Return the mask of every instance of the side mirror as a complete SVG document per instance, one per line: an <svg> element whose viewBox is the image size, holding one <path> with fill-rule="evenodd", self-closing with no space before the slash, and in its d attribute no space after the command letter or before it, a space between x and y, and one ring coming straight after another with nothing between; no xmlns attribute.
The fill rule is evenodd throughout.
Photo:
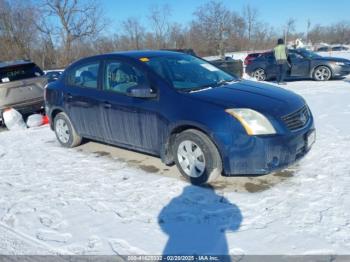
<svg viewBox="0 0 350 262"><path fill-rule="evenodd" d="M151 88L144 86L146 87L134 86L136 87L131 87L127 89L126 94L131 97L142 98L153 98L157 97L156 91L155 93Z"/></svg>

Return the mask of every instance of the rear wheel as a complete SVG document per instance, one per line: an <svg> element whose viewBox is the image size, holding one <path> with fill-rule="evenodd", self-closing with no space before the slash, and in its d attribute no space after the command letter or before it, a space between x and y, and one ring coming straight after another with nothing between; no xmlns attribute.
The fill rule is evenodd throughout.
<svg viewBox="0 0 350 262"><path fill-rule="evenodd" d="M54 129L56 136L58 140L62 146L70 148L75 147L81 144L82 138L82 137L78 135L73 126L69 118L65 113L61 112L62 113L57 114L54 119Z"/></svg>
<svg viewBox="0 0 350 262"><path fill-rule="evenodd" d="M260 68L258 69L253 72L253 76L256 80L261 81L265 81L266 79L266 73L264 69Z"/></svg>
<svg viewBox="0 0 350 262"><path fill-rule="evenodd" d="M332 75L332 73L330 69L326 66L320 66L316 68L313 73L313 79L317 81L326 81L330 79Z"/></svg>
<svg viewBox="0 0 350 262"><path fill-rule="evenodd" d="M5 126L3 118L2 112L0 112L0 128L6 127Z"/></svg>
<svg viewBox="0 0 350 262"><path fill-rule="evenodd" d="M193 184L199 185L214 181L222 172L222 163L220 155L214 143L203 133L197 130L191 129L178 134L175 140L173 147L173 153L177 167L184 177Z"/></svg>

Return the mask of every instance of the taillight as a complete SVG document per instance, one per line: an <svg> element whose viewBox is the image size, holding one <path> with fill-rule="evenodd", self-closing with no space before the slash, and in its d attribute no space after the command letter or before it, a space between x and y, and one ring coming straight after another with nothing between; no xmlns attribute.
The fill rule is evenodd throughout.
<svg viewBox="0 0 350 262"><path fill-rule="evenodd" d="M44 99L46 102L47 98L47 85L45 85L44 90Z"/></svg>
<svg viewBox="0 0 350 262"><path fill-rule="evenodd" d="M252 60L253 59L245 59L244 64L247 65L251 64Z"/></svg>

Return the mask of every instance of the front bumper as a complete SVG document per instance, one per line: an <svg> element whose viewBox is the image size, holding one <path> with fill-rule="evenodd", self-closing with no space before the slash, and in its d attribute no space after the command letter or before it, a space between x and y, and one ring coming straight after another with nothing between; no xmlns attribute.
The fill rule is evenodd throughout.
<svg viewBox="0 0 350 262"><path fill-rule="evenodd" d="M346 65L344 66L336 66L333 70L333 76L337 77L341 76L345 76L350 74L350 66Z"/></svg>
<svg viewBox="0 0 350 262"><path fill-rule="evenodd" d="M290 132L290 134L269 136L247 136L241 139L239 145L231 146L230 148L223 157L224 172L223 176L252 175L263 175L283 169L293 164L305 156L310 149L312 145L308 145L308 135L315 131L314 126L312 125L297 132Z"/></svg>

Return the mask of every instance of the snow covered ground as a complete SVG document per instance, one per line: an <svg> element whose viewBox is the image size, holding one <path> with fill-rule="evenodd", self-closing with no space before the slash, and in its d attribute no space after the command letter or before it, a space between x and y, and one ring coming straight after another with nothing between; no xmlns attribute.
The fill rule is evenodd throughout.
<svg viewBox="0 0 350 262"><path fill-rule="evenodd" d="M184 253L189 250L198 254L206 253L219 254L350 254L350 244L350 77L343 80L325 82L303 81L289 82L285 88L295 91L306 99L314 115L317 132L317 142L310 153L296 166L286 171L264 177L254 178L230 178L207 188L194 187L177 178L150 173L136 166L132 167L124 160L108 156L102 152L88 153L78 148L68 150L60 147L53 133L47 126L23 131L0 132L0 254L145 254ZM244 190L236 190L242 182Z"/></svg>

